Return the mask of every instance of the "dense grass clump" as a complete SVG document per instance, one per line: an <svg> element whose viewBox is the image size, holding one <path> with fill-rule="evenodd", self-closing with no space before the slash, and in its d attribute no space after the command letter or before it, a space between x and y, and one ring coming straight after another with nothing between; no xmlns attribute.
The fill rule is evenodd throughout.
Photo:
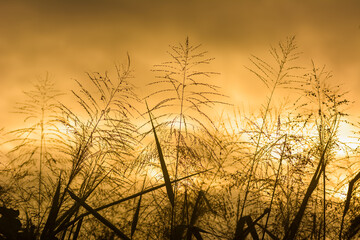
<svg viewBox="0 0 360 240"><path fill-rule="evenodd" d="M59 97L64 94L57 91L51 80L47 77L37 83L32 90L25 92L27 99L16 106L16 111L24 116L24 127L7 132L1 132L6 144L13 146L12 150L1 155L0 204L0 239L235 239L356 239L360 228L357 186L360 176L356 164L357 152L341 140L340 131L343 127L357 125L350 122L346 110L350 103L340 86L331 86L331 73L312 62L309 68L299 66L299 53L295 38L291 37L270 48L270 60L254 56L250 56L248 70L269 90L259 111L247 114L239 113L215 82L218 74L207 69L212 60L200 45L192 45L187 37L185 42L169 47L169 60L154 66L155 79L146 86L149 90L148 96L138 96L131 82L133 72L129 55L126 64L115 67L114 74L88 73L86 81L76 81L77 87L71 90L72 103L61 102ZM235 109L229 120L216 114L224 106ZM287 103L278 105L279 93L285 88L290 94Z"/></svg>

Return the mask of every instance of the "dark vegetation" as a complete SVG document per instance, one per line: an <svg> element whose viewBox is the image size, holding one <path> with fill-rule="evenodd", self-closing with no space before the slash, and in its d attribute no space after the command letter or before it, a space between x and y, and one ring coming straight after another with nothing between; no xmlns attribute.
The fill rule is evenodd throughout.
<svg viewBox="0 0 360 240"><path fill-rule="evenodd" d="M129 56L126 64L116 67L114 77L107 73L89 73L86 81L77 81L77 88L70 92L79 105L62 103L57 99L61 96L47 76L37 83L34 90L25 92L27 99L16 106L16 111L24 117L24 128L1 134L13 148L2 156L0 199L0 239L225 239L355 239L360 229L360 221L357 184L360 174L350 167L357 155L356 151L340 141L339 129L349 123L346 112L349 102L339 86L331 86L329 79L332 73L312 63L310 68L298 67L297 62L300 56L294 38L289 38L270 49L271 60L267 61L255 56L250 57L249 69L269 90L260 111L246 115L236 113L230 120L216 116L216 111L224 107L231 108L231 102L214 83L217 74L206 70L212 60L201 48L186 41L169 49L169 61L154 66L155 80L148 85L150 94L142 99L137 96L131 83L132 71ZM277 92L284 88L299 98L289 98L286 104L277 106ZM337 182L331 176L340 172L347 177ZM346 198L339 197L346 187L348 191Z"/></svg>

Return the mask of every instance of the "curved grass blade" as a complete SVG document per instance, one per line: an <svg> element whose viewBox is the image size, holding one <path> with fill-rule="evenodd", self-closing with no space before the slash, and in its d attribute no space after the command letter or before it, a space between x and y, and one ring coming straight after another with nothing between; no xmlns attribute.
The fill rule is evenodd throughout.
<svg viewBox="0 0 360 240"><path fill-rule="evenodd" d="M81 227L83 220L83 218L81 218L78 223L73 237L73 240L77 240Z"/></svg>
<svg viewBox="0 0 360 240"><path fill-rule="evenodd" d="M131 229L131 238L132 238L135 232L138 221L139 214L140 210L142 195L140 195L138 203L133 219Z"/></svg>
<svg viewBox="0 0 360 240"><path fill-rule="evenodd" d="M96 218L106 226L113 230L116 235L122 239L127 240L132 240L129 238L123 233L115 226L98 213L97 211L92 208L78 197L68 189L67 190L70 196L88 211Z"/></svg>
<svg viewBox="0 0 360 240"><path fill-rule="evenodd" d="M343 239L342 238L342 234L344 226L344 222L345 216L347 212L349 209L351 199L353 191L354 185L360 178L360 172L349 182L347 195L343 212L341 224L339 235L339 240Z"/></svg>
<svg viewBox="0 0 360 240"><path fill-rule="evenodd" d="M56 219L58 215L60 208L61 203L60 200L61 179L61 176L60 176L54 196L52 200L52 204L50 210L46 223L41 235L40 239L46 239L51 238L55 236L55 234L53 230L55 229L55 225Z"/></svg>
<svg viewBox="0 0 360 240"><path fill-rule="evenodd" d="M174 195L173 190L171 186L171 182L169 176L164 158L159 140L158 139L156 132L149 109L147 102L146 101L146 105L149 115L151 124L155 139L159 157L163 174L167 192L168 196L169 199L172 206L173 208L174 206Z"/></svg>
<svg viewBox="0 0 360 240"><path fill-rule="evenodd" d="M141 205L142 195L140 195L136 210L134 214L131 228L131 238L132 238L135 232L137 226L139 214ZM145 176L143 183L142 190L143 192L145 184L146 178L146 177Z"/></svg>
<svg viewBox="0 0 360 240"><path fill-rule="evenodd" d="M334 132L332 134L327 141L323 151L322 151L318 165L314 173L305 193L305 195L302 200L300 207L291 223L289 228L285 233L283 240L290 240L294 239L296 234L297 234L299 228L310 198L312 194L315 190L318 185L320 177L325 169L326 164L324 164L326 160L326 156L325 156L327 152L330 147L330 143L333 137ZM335 123L336 125L337 120L337 115L335 119Z"/></svg>
<svg viewBox="0 0 360 240"><path fill-rule="evenodd" d="M129 196L116 201L94 209L95 211L99 211L113 206L132 199L147 193L154 191L163 187L167 184L161 184L156 186L155 186ZM78 221L82 218L91 214L92 213L87 212L80 215L73 220L65 224L58 227L55 232L56 233L63 231L63 230L72 225ZM191 177L213 170L213 168L199 172L180 178L176 180L172 180L171 183L173 183L178 182Z"/></svg>
<svg viewBox="0 0 360 240"><path fill-rule="evenodd" d="M275 240L279 240L281 239L276 236L271 232L263 226L258 223L255 223L255 225L259 226L271 239Z"/></svg>
<svg viewBox="0 0 360 240"><path fill-rule="evenodd" d="M201 231L202 229L196 227L192 227L191 230L192 234L194 235L197 240L203 240L203 239L200 233L200 229Z"/></svg>
<svg viewBox="0 0 360 240"><path fill-rule="evenodd" d="M357 235L357 234L360 230L360 216L356 216L352 221L351 219L351 223L345 235L346 239L350 240L351 239Z"/></svg>

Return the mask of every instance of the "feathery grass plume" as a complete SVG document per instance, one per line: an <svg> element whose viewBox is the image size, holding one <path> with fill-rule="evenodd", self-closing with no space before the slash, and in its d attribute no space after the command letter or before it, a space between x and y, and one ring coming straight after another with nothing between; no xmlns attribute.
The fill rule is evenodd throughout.
<svg viewBox="0 0 360 240"><path fill-rule="evenodd" d="M261 123L259 128L252 137L254 140L254 148L252 156L251 165L248 174L245 192L239 218L242 217L246 208L249 193L251 192L251 184L253 180L254 174L256 174L258 165L262 155L264 154L264 150L271 151L271 149L263 148L267 146L262 146L262 141L271 109L271 105L277 88L296 88L295 84L300 83L303 79L297 74L297 70L302 69L296 65L295 60L297 60L299 56L298 48L295 41L295 37L288 37L285 42L280 42L277 47L271 47L270 52L271 55L275 61L275 64L270 64L258 57L252 56L250 59L252 66L247 68L258 78L263 82L270 92L267 98L267 101L262 110Z"/></svg>
<svg viewBox="0 0 360 240"><path fill-rule="evenodd" d="M91 84L84 84L77 80L80 91L72 91L80 106L82 111L70 108L64 104L61 107L63 114L59 121L68 132L68 137L66 145L66 151L70 164L66 170L67 176L63 198L70 187L80 193L76 194L84 201L89 198L93 201L98 203L114 194L120 194L133 184L131 179L127 179L127 174L131 172L134 164L134 146L138 142L136 138L136 128L131 122L131 117L137 110L133 107L134 101L138 100L133 90L133 86L127 80L132 77L132 71L130 67L130 57L126 65L116 66L116 76L115 80L110 77L108 73L102 74L98 73L88 74L89 80ZM64 229L63 226L79 213L79 202L68 206L74 210L59 217L58 228ZM88 219L83 219L82 227L89 223Z"/></svg>
<svg viewBox="0 0 360 240"><path fill-rule="evenodd" d="M174 139L175 145L178 150L176 150L176 164L175 168L178 169L179 165L187 165L186 163L181 164L181 152L192 154L190 145L192 141L199 141L197 134L199 130L203 134L211 135L210 130L215 126L210 114L212 109L218 104L226 104L220 100L224 97L219 91L219 87L213 85L208 82L209 78L217 73L203 70L204 66L210 64L213 58L206 58L206 52L199 51L200 45L194 46L189 43L188 37L184 44L180 44L176 46L171 46L171 51L167 53L171 56L171 60L159 65L155 65L154 71L158 80L149 84L149 86L155 86L157 90L145 98L149 100L154 99L158 102L149 110L158 117L155 119L158 123L158 128L166 129L169 140ZM177 178L177 169L175 174Z"/></svg>
<svg viewBox="0 0 360 240"><path fill-rule="evenodd" d="M42 227L44 218L47 211L47 205L51 198L53 185L51 181L57 178L57 173L54 172L57 166L56 157L54 156L57 142L56 133L56 126L54 122L58 114L57 110L58 104L57 98L62 94L54 88L54 84L50 79L48 74L33 85L34 89L30 91L25 91L26 99L25 101L17 103L15 112L24 116L24 123L28 126L8 132L15 137L9 141L16 145L10 152L11 163L10 161L11 173L16 188L15 199L19 198L22 208L22 212L26 212L26 216L36 219L36 231L39 232Z"/></svg>
<svg viewBox="0 0 360 240"><path fill-rule="evenodd" d="M328 166L334 160L336 151L338 149L337 138L339 126L342 117L346 115L343 109L349 102L345 97L345 93L341 93L339 87L341 86L332 87L326 82L331 76L330 72L326 72L324 67L320 69L313 64L312 72L308 76L308 87L304 89L308 102L301 106L312 110L309 112L303 111L304 115L308 114L306 118L306 124L313 123L317 132L312 139L312 148L311 155L317 165L316 169L303 198L300 206L294 218L291 223L289 228L285 233L284 239L292 239L296 236L306 209L308 205L312 194L318 186L321 176L323 181L322 198L323 205L322 212L322 228L319 233L324 240L326 237L326 227L327 223L326 218L326 174Z"/></svg>
<svg viewBox="0 0 360 240"><path fill-rule="evenodd" d="M87 151L92 152L89 156L92 160L96 160L95 164L100 167L101 171L106 172L111 169L111 171L119 173L127 168L126 158L131 156L134 144L137 143L135 136L136 130L130 119L135 110L132 105L132 101L137 100L136 96L133 91L133 86L128 82L128 78L131 78L130 59L127 66L116 67L117 80L112 80L106 72L103 76L99 73L88 74L91 84L86 86L77 81L80 88L79 92L72 91L83 110L82 114L74 111L64 105L62 107L64 115L60 120L74 139L71 138L68 146L70 150L69 155L74 158L73 165L75 171L82 164Z"/></svg>
<svg viewBox="0 0 360 240"><path fill-rule="evenodd" d="M58 105L54 98L59 95L53 88L51 83L46 79L36 86L37 91L26 92L31 99L21 106L18 111L27 115L26 121L34 120L34 124L30 127L13 131L20 143L11 153L22 153L13 163L23 161L18 170L22 170L23 175L15 174L15 183L24 190L18 192L19 197L25 198L28 203L39 194L42 204L41 209L41 218L37 217L38 221L37 228L34 234L43 238L53 237L57 234L64 236L78 236L83 234L81 228L88 225L89 219L81 220L81 224L68 226L60 233L56 230L81 213L80 204L68 200L67 191L70 187L78 192L82 202L88 199L95 202L113 193L114 190L129 183L125 175L126 170L132 167L132 157L133 145L137 142L135 136L136 129L129 119L133 111L132 100L136 100L132 85L126 81L131 77L130 58L126 66L116 66L116 81L111 80L107 73L103 76L97 73L88 75L92 84L86 87L79 82L80 91L72 91L84 112L79 111L79 108L71 108L62 103ZM31 171L24 168L31 166L32 161L37 160L37 155L40 155L39 173L33 177L39 181L38 189L28 187L31 182L24 184L19 180L24 179L29 179ZM35 211L34 207L23 204L24 211L31 221L36 216L32 213L27 215L27 211ZM49 150L50 128L54 136L51 143L62 144L55 149ZM63 176L58 184L54 177L61 172ZM47 216L47 224L43 227L42 220ZM61 152L61 157L52 155L57 151ZM54 195L53 190L56 185L58 189ZM61 161L61 164L54 164Z"/></svg>
<svg viewBox="0 0 360 240"><path fill-rule="evenodd" d="M154 70L157 80L149 84L149 87L154 87L157 89L145 98L149 104L155 102L149 110L157 117L153 120L157 122L157 133L163 134L164 143L162 145L165 157L171 158L170 171L176 180L181 176L188 175L192 172L202 170L211 162L216 164L216 159L212 158L213 155L207 147L206 136L212 141L216 141L216 138L212 138L212 132L216 127L212 117L213 108L218 104L226 104L223 100L225 96L219 92L219 87L210 83L209 79L217 73L205 70L205 66L209 64L214 59L206 57L206 52L200 50L200 45L191 45L187 37L185 42L174 46L170 46L170 61L154 66ZM175 207L179 190L178 184L174 184ZM171 224L172 226L176 225L176 210L173 210Z"/></svg>
<svg viewBox="0 0 360 240"><path fill-rule="evenodd" d="M321 138L324 146L330 135L333 134L325 155L326 165L334 161L336 151L342 146L337 138L339 123L343 120L339 116L345 117L344 108L348 103L343 94L338 87L333 88L326 84L324 84L329 76L324 70L321 75L319 69L314 68L312 74L306 74L308 81L302 86L305 93L303 97L294 103L295 116L293 112L286 118L281 118L281 131L287 134L288 143L285 148L284 165L278 184L281 190L277 193L277 197L273 203L276 216L270 222L270 232L280 237L289 232L294 225L294 220L299 214L298 210L303 208L302 218L296 231L296 236L300 238L305 238L319 236L324 237L324 225L333 232L327 231L328 235L334 236L337 227L340 222L334 211L328 211L331 220L327 217L326 225L324 223L324 209L337 203L333 200L318 196L320 190L317 184L313 180L312 187L306 188L309 180L307 172L313 173L317 171L315 167L322 156L320 153ZM319 111L320 107L323 109L323 125L321 122ZM308 196L310 190L313 186L316 194ZM318 206L319 202L323 207L321 213ZM328 132L326 134L319 136L319 132ZM319 107L319 97L322 105ZM318 130L323 127L326 130ZM323 178L325 172L321 172ZM307 202L304 207L305 198ZM337 104L332 102L337 100ZM329 168L327 175L330 174ZM321 192L324 193L324 187ZM313 77L311 80L309 76ZM315 75L317 79L315 82Z"/></svg>
<svg viewBox="0 0 360 240"><path fill-rule="evenodd" d="M359 233L358 174L356 161L347 166L336 151L343 147L339 130L347 120L346 108L349 102L339 86L331 86L328 80L332 75L323 68L317 68L314 63L311 70L305 74L302 68L296 67L297 47L294 38L290 38L269 50L274 63L251 55L249 70L264 83L269 92L265 103L258 113L236 115L229 120L222 115L220 121L214 115L217 104L225 104L218 88L209 82L215 73L206 70L211 61L199 47L191 45L188 40L169 49L170 61L153 67L158 79L149 85L147 91L156 88L145 100L153 107L146 112L150 117L146 125L150 130L139 136L132 120L137 111L133 103L138 101L129 80L132 76L129 57L126 66L116 66L115 78L109 73L88 73L88 81L76 81L77 87L72 93L78 105L64 102L56 109L57 92L47 91L39 87L19 112L25 113L31 126L14 132L18 145L7 157L13 160L10 165L0 169L0 173L11 173L16 181L0 183L0 203L7 209L14 208L27 217L20 232L12 231L20 239L113 239L117 237L128 239L244 239L317 239L355 238ZM299 89L302 96L294 101L290 95L284 104L276 104L279 88ZM349 183L346 202L336 196L347 183ZM16 210L13 217L0 216L0 221L11 219L16 221ZM337 175L343 177L347 170L349 175L338 183ZM32 161L42 164L33 167ZM42 214L38 225L38 211Z"/></svg>

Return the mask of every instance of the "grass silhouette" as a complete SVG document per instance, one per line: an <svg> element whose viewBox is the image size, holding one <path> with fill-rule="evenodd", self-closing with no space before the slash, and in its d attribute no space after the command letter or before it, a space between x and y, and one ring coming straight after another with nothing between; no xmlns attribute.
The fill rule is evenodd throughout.
<svg viewBox="0 0 360 240"><path fill-rule="evenodd" d="M58 99L60 94L47 77L36 84L34 90L25 93L29 99L15 107L24 117L26 126L4 134L15 147L2 157L8 162L0 167L6 181L0 189L1 203L1 222L21 222L21 228L0 228L0 239L234 239L356 239L360 228L356 187L360 173L348 173L348 183L332 182L331 175L336 171L347 171L347 167L337 168L344 161L336 154L343 145L340 140L339 131L343 123L348 122L346 108L350 104L340 86L332 86L329 80L331 74L313 62L309 68L299 67L296 62L300 56L294 36L270 48L270 62L251 55L249 71L269 90L264 104L259 111L245 116L234 115L230 125L224 118L216 119L216 110L231 103L215 84L217 73L205 70L212 60L200 45L192 45L187 37L184 42L170 47L168 61L154 66L155 80L145 87L155 90L143 98L136 95L131 79L133 74L129 55L125 64L116 66L115 74L87 73L87 81L76 81L77 88L71 90L71 96L78 105L61 103ZM301 97L282 106L276 106L277 92L281 87ZM345 185L349 187L346 199L335 198L332 191ZM134 106L146 106L146 111L142 113Z"/></svg>

